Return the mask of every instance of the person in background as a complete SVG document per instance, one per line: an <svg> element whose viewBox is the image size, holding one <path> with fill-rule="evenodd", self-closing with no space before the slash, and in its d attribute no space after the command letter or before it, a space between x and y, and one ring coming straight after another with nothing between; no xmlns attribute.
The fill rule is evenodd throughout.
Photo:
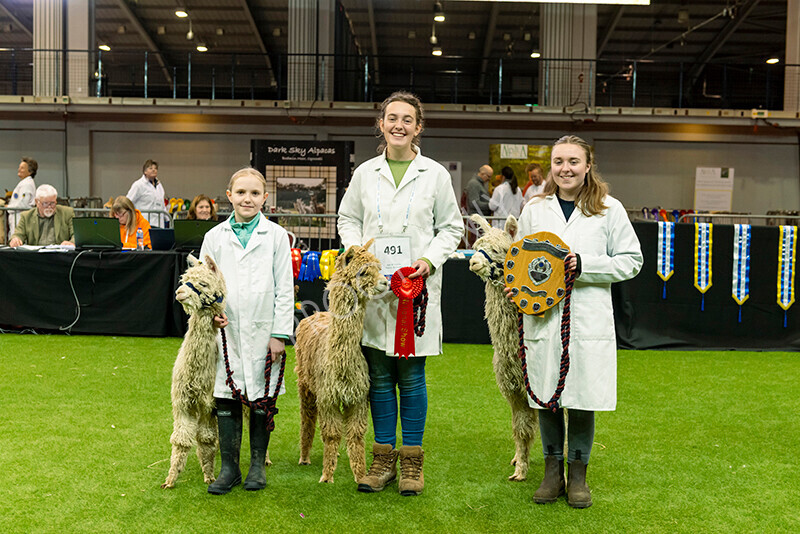
<svg viewBox="0 0 800 534"><path fill-rule="evenodd" d="M477 172L467 184L465 189L466 195L466 206L467 214L479 214L483 216L490 216L489 202L488 183L492 176L494 170L488 165L482 165Z"/></svg>
<svg viewBox="0 0 800 534"><path fill-rule="evenodd" d="M143 173L142 177L134 182L131 186L126 196L137 210L143 210L147 212L161 212L159 213L146 213L145 217L151 227L166 227L169 220L169 216L165 208L165 192L162 184L158 179L158 162L148 159L143 166Z"/></svg>
<svg viewBox="0 0 800 534"><path fill-rule="evenodd" d="M203 194L200 194L193 199L189 208L187 219L194 220L209 220L218 221L216 206L209 197Z"/></svg>
<svg viewBox="0 0 800 534"><path fill-rule="evenodd" d="M539 425L545 463L544 479L532 498L538 504L554 503L566 489L568 504L575 508L586 508L593 504L586 477L595 431L595 411L614 411L616 406L617 350L610 284L634 278L641 269L643 260L640 244L623 204L608 194L608 186L599 173L591 147L580 137L566 135L555 142L551 154L551 180L547 182L543 195L535 197L525 206L519 222L519 235L524 236L543 231L556 233L572 250L565 258L565 269L576 275L571 297L571 334L569 350L570 366L556 412L543 408L529 398L530 407L539 409ZM559 378L559 363L562 357L562 312L565 305L562 301L539 316L525 315L523 321L526 360L532 391L540 399L550 400ZM568 462L568 480L564 480L564 459ZM563 450L567 432L568 451ZM565 414L568 419L565 430Z"/></svg>
<svg viewBox="0 0 800 534"><path fill-rule="evenodd" d="M523 200L522 205L523 207L532 198L536 195L542 193L545 187L546 183L542 166L536 163L531 163L527 165L526 170L529 179L523 190Z"/></svg>
<svg viewBox="0 0 800 534"><path fill-rule="evenodd" d="M361 245L375 237L374 252L380 261L391 261L416 269L408 278L423 278L429 295L424 333L415 339L415 353L406 358L399 358L395 344L395 333L398 299L392 292L368 302L361 347L368 365L370 380L369 400L374 430L373 461L368 473L358 481L358 491L369 493L380 491L397 477L397 460L400 464L399 493L405 496L419 495L424 488L422 444L428 405L425 365L427 357L442 354L441 288L443 263L456 248L463 233L462 219L448 171L439 163L421 154L419 137L425 125L422 105L417 97L407 92L395 92L382 103L377 123L381 141L378 150L380 155L361 164L356 170L339 208L338 230L343 246ZM396 449L398 414L402 433L402 446Z"/></svg>
<svg viewBox="0 0 800 534"><path fill-rule="evenodd" d="M73 222L74 212L72 208L57 205L57 190L49 184L43 184L36 189L35 196L35 208L24 212L20 217L13 236L9 243L10 247L17 247L24 244L29 245L50 245L54 244L67 245L73 245Z"/></svg>
<svg viewBox="0 0 800 534"><path fill-rule="evenodd" d="M35 159L28 157L23 157L19 165L17 174L20 180L14 189L10 200L7 206L9 208L32 208L35 204L35 199L36 187L34 179L38 170L38 164ZM14 236L15 231L15 227L22 212L15 210L10 210L8 213L8 235Z"/></svg>
<svg viewBox="0 0 800 534"><path fill-rule="evenodd" d="M519 219L522 203L522 194L513 171L514 170L507 166L502 169L501 173L504 178L503 182L495 188L489 203L489 207L493 210L493 215L503 219L492 219L492 227L503 229L507 215L513 215Z"/></svg>
<svg viewBox="0 0 800 534"><path fill-rule="evenodd" d="M124 249L137 249L137 232L140 228L143 233L144 247L150 250L151 246L149 231L151 227L147 220L143 217L140 211L134 207L133 203L126 196L117 196L112 205L112 215L119 220L120 226L120 238Z"/></svg>

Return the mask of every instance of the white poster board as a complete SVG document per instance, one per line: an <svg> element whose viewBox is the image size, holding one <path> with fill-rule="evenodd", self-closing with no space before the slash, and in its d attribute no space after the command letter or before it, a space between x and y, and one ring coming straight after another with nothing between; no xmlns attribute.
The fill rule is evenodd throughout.
<svg viewBox="0 0 800 534"><path fill-rule="evenodd" d="M460 200L462 192L462 165L461 161L439 161L448 171L451 177L452 184L457 201Z"/></svg>
<svg viewBox="0 0 800 534"><path fill-rule="evenodd" d="M734 169L717 167L696 167L694 210L698 212L731 211L734 177Z"/></svg>

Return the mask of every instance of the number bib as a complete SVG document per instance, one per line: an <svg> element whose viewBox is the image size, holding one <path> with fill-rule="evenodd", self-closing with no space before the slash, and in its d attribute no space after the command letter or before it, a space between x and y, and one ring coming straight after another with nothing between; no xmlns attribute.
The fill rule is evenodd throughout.
<svg viewBox="0 0 800 534"><path fill-rule="evenodd" d="M410 266L413 262L411 257L410 240L410 236L404 235L382 235L375 238L374 247L376 258L381 262L381 273L389 279L399 268Z"/></svg>

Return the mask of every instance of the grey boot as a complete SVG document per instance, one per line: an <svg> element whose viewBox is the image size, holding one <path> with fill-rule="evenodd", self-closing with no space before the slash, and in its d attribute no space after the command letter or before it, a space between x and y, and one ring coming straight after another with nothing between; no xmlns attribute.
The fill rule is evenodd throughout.
<svg viewBox="0 0 800 534"><path fill-rule="evenodd" d="M270 436L270 432L267 428L268 414L267 410L251 410L250 417L250 444L251 454L249 471L244 483L244 490L254 491L266 488L266 475L265 462Z"/></svg>
<svg viewBox="0 0 800 534"><path fill-rule="evenodd" d="M533 501L538 504L547 504L556 502L559 496L565 494L565 483L564 476L563 459L559 460L556 456L549 455L545 457L545 474L540 486L534 494Z"/></svg>
<svg viewBox="0 0 800 534"><path fill-rule="evenodd" d="M242 427L242 411L241 404L236 400L216 398L221 462L220 472L215 482L208 486L208 493L220 495L229 493L235 486L241 483L241 473L239 465L239 458L241 445Z"/></svg>
<svg viewBox="0 0 800 534"><path fill-rule="evenodd" d="M567 489L568 503L572 508L587 508L593 505L589 488L586 483L586 476L587 466L581 459L576 459L569 464Z"/></svg>

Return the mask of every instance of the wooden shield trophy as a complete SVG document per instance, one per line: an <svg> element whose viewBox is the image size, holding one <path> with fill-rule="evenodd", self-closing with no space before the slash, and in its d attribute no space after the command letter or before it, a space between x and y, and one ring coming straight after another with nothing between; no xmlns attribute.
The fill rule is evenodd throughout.
<svg viewBox="0 0 800 534"><path fill-rule="evenodd" d="M504 265L504 280L511 290L512 300L524 314L541 315L562 300L566 294L564 259L570 251L569 247L555 234L548 232L538 232L513 243L508 250Z"/></svg>

